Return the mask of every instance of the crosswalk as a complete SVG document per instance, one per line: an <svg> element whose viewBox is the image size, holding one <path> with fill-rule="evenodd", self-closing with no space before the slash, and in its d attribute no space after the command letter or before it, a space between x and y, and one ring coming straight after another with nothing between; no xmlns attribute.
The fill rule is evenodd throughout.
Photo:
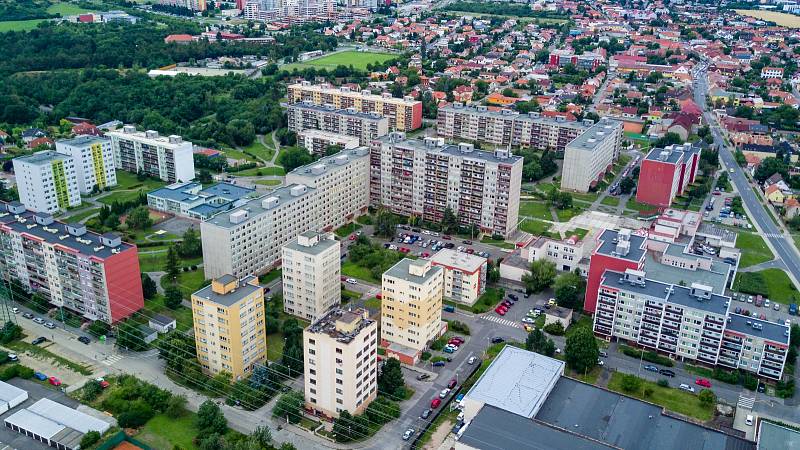
<svg viewBox="0 0 800 450"><path fill-rule="evenodd" d="M104 361L103 359L102 363L108 366L111 366L125 358L124 357L124 356L116 354L114 355L108 356Z"/></svg>
<svg viewBox="0 0 800 450"><path fill-rule="evenodd" d="M755 397L747 397L741 394L738 400L738 406L743 408L752 410L755 402Z"/></svg>
<svg viewBox="0 0 800 450"><path fill-rule="evenodd" d="M511 320L492 315L482 315L481 318L485 320L494 322L503 325L516 328L520 328L520 324Z"/></svg>
<svg viewBox="0 0 800 450"><path fill-rule="evenodd" d="M786 237L786 236L780 233L761 233L761 235L766 237L769 238L782 238Z"/></svg>

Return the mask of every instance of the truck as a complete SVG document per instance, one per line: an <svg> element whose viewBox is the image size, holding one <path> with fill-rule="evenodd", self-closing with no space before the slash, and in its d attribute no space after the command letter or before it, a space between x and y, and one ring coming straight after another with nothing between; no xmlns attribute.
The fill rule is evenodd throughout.
<svg viewBox="0 0 800 450"><path fill-rule="evenodd" d="M789 314L792 315L797 315L797 304L792 303L792 304L789 305Z"/></svg>

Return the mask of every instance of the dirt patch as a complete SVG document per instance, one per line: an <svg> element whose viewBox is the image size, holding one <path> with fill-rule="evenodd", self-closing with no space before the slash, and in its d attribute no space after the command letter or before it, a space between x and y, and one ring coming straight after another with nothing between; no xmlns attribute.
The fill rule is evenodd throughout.
<svg viewBox="0 0 800 450"><path fill-rule="evenodd" d="M452 421L448 419L439 424L438 428L432 433L430 441L422 448L426 450L431 450L438 449L445 440L454 425Z"/></svg>
<svg viewBox="0 0 800 450"><path fill-rule="evenodd" d="M125 441L123 441L113 449L116 450L141 450L141 447L135 445L129 442Z"/></svg>

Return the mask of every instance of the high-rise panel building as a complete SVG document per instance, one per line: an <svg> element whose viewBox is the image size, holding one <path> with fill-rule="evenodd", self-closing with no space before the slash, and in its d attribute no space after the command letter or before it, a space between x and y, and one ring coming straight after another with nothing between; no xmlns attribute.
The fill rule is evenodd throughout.
<svg viewBox="0 0 800 450"><path fill-rule="evenodd" d="M205 11L207 8L207 4L206 0L158 0L159 4L164 5L188 9L194 11Z"/></svg>
<svg viewBox="0 0 800 450"><path fill-rule="evenodd" d="M117 182L112 148L110 139L98 136L86 135L56 142L56 152L72 156L75 166L75 170L80 194L91 194L95 187L99 190L109 187L116 186Z"/></svg>
<svg viewBox="0 0 800 450"><path fill-rule="evenodd" d="M156 131L137 132L135 126L127 125L120 131L111 131L106 134L111 138L115 164L116 168L134 173L143 173L170 183L191 181L195 176L192 143L183 140L180 136L174 135L166 137L162 136Z"/></svg>
<svg viewBox="0 0 800 450"><path fill-rule="evenodd" d="M593 125L573 140L568 143L565 148L561 182L561 189L581 192L587 192L594 187L612 170L614 162L618 159L621 148L623 125L620 121L602 118L599 122Z"/></svg>
<svg viewBox="0 0 800 450"><path fill-rule="evenodd" d="M310 101L301 101L287 106L287 123L288 129L297 133L302 133L306 130L319 130L347 136L358 137L360 145L367 146L373 139L389 134L389 119L376 112L359 112L353 107L346 109L337 109L330 105L320 105Z"/></svg>
<svg viewBox="0 0 800 450"><path fill-rule="evenodd" d="M690 143L680 145L674 145L663 148L658 148L651 150L642 162L640 172L640 180L644 180L637 186L636 201L660 207L666 207L670 206L675 197L683 193L689 184L694 183L698 171L701 148L694 146Z"/></svg>
<svg viewBox="0 0 800 450"><path fill-rule="evenodd" d="M14 158L13 163L20 200L27 208L37 212L54 213L81 204L81 199L74 158L71 156L48 150L35 153L30 155Z"/></svg>
<svg viewBox="0 0 800 450"><path fill-rule="evenodd" d="M340 261L341 246L332 233L319 233L315 231L309 231L300 234L297 238L282 247L282 287L284 302L284 312L313 322L341 302Z"/></svg>

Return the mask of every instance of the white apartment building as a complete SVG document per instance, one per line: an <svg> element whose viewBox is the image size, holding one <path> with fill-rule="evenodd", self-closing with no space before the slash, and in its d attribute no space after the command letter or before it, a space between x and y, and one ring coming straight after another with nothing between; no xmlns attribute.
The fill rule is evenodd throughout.
<svg viewBox="0 0 800 450"><path fill-rule="evenodd" d="M53 213L82 204L81 200L74 158L57 152L48 150L12 159L20 200L27 209L38 212Z"/></svg>
<svg viewBox="0 0 800 450"><path fill-rule="evenodd" d="M307 408L313 409L316 413L335 418L343 411L347 411L354 415L361 413L377 395L377 347L378 341L377 322L369 319L368 311L360 308L353 311L347 311L337 308L330 311L303 331L304 362L304 393Z"/></svg>
<svg viewBox="0 0 800 450"><path fill-rule="evenodd" d="M133 125L125 125L121 131L110 131L106 134L111 138L114 161L116 168L135 173L142 172L149 176L155 177L170 183L190 181L195 178L192 143L184 140L178 135L160 136L158 132L150 130L139 133Z"/></svg>
<svg viewBox="0 0 800 450"><path fill-rule="evenodd" d="M303 319L313 321L319 318L341 301L340 273L340 261L341 245L332 233L320 233L313 231L307 231L282 247L282 282L285 312Z"/></svg>
<svg viewBox="0 0 800 450"><path fill-rule="evenodd" d="M311 230L330 231L347 223L368 210L368 198L365 166L368 157L365 151L357 149L343 152L320 160L313 164L297 168L286 176L287 185L230 210L213 216L201 224L205 278L214 278L229 273L237 277L265 272L280 262L282 247L302 233Z"/></svg>
<svg viewBox="0 0 800 450"><path fill-rule="evenodd" d="M430 258L432 265L444 268L443 276L444 298L472 306L484 292L486 287L487 259L480 256L445 248L439 251Z"/></svg>
<svg viewBox="0 0 800 450"><path fill-rule="evenodd" d="M407 364L416 364L422 353L442 332L441 310L444 287L444 271L442 267L432 265L431 261L421 259L417 260L403 259L386 271L382 277L381 329L381 346L385 348L387 356L394 357Z"/></svg>
<svg viewBox="0 0 800 450"><path fill-rule="evenodd" d="M602 118L601 120L569 143L565 149L561 183L561 189L582 192L587 192L604 178L603 177L613 168L614 161L619 157L623 130L622 122L610 119Z"/></svg>
<svg viewBox="0 0 800 450"><path fill-rule="evenodd" d="M351 136L313 129L307 129L297 133L297 140L309 153L321 156L325 155L329 147L333 146L337 146L343 149L353 149L359 146L359 137Z"/></svg>
<svg viewBox="0 0 800 450"><path fill-rule="evenodd" d="M109 187L116 186L117 182L112 148L110 139L103 137L86 135L56 142L56 152L72 156L74 161L79 190L81 194L91 194L95 186L100 190Z"/></svg>
<svg viewBox="0 0 800 450"><path fill-rule="evenodd" d="M555 264L557 270L571 272L577 269L585 276L588 274L589 264L591 253L594 249L594 242L591 231L582 239L575 235L570 236L562 240L553 239L542 236L536 238L524 247L517 250L503 258L499 266L500 278L520 282L523 276L530 273L530 266L532 262L539 260L549 261Z"/></svg>
<svg viewBox="0 0 800 450"><path fill-rule="evenodd" d="M299 133L309 130L318 130L357 138L360 145L366 146L374 139L389 134L389 119L375 112L359 112L353 107L345 109L338 109L331 105L319 105L310 101L301 101L287 106L287 126L289 130Z"/></svg>
<svg viewBox="0 0 800 450"><path fill-rule="evenodd" d="M383 206L398 214L419 217L426 221L441 222L445 209L449 207L459 218L463 226L477 225L484 233L508 236L517 230L520 189L522 176L523 158L502 150L491 152L476 150L472 144L446 145L443 138L405 139L405 133L396 132L373 141L371 148L370 173L370 200L374 206Z"/></svg>

